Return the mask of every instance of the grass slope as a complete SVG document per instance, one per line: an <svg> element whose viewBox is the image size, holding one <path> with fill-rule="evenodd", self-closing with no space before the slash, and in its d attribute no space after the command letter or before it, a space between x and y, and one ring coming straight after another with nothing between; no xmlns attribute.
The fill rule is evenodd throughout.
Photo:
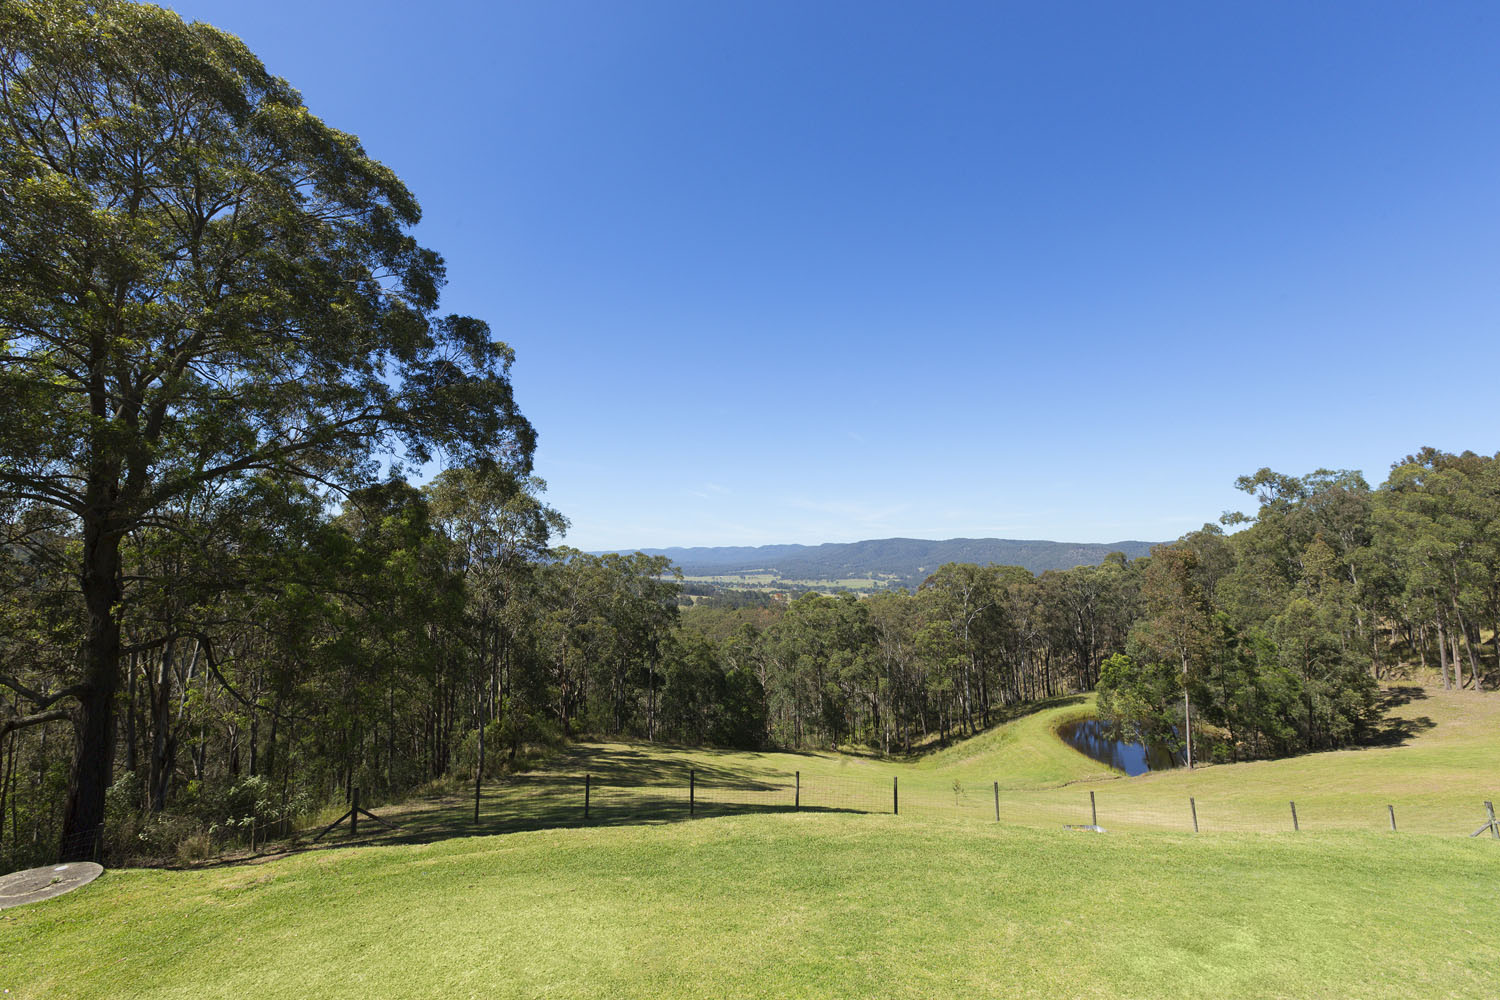
<svg viewBox="0 0 1500 1000"><path fill-rule="evenodd" d="M313 851L188 871L122 870L60 900L0 912L0 987L19 997L819 996L1401 997L1493 995L1500 961L1500 908L1494 904L1500 843L1460 836L1479 824L1481 799L1500 799L1500 695L1409 691L1397 693L1391 746L1124 779L1058 742L1052 728L1092 707L1087 698L1064 699L910 763L834 754L743 753L612 744L577 745L527 780L487 788L481 832L581 823L581 775L595 775L590 826L471 836L471 801L451 799L389 810L402 829L374 846ZM1061 824L1084 822L1091 789L1109 834L1064 833ZM699 821L687 822L687 771L698 775ZM802 772L803 813L785 812L795 772ZM1186 796L1195 795L1206 835L1189 834ZM1402 834L1385 833L1384 802L1396 803ZM1304 832L1290 833L1285 800L1296 798ZM889 816L891 778L900 778L901 816ZM993 822L995 783L1004 822Z"/></svg>
<svg viewBox="0 0 1500 1000"><path fill-rule="evenodd" d="M757 997L1345 997L1489 996L1500 961L1500 913L1493 901L1496 848L1482 841L1355 834L1198 837L1161 834L1099 836L893 817L779 814L720 818L668 826L549 831L304 854L264 864L182 872L112 871L84 892L0 914L0 984L15 997Z"/></svg>
<svg viewBox="0 0 1500 1000"><path fill-rule="evenodd" d="M1128 778L1062 744L1054 733L1056 726L1093 710L1092 696L1063 697L955 745L906 762L835 753L754 753L607 743L575 745L536 775L487 791L484 807L486 824L571 825L582 820L583 774L594 775L593 820L607 822L686 818L689 771L695 772L700 811L719 807L784 809L793 802L794 774L800 772L802 807L888 813L895 806L891 780L899 779L902 816L994 821L997 797L1002 822L1051 828L1091 822L1090 792L1105 828L1191 832L1193 799L1203 833L1290 831L1290 802L1295 800L1302 831L1388 831L1388 806L1394 806L1400 831L1462 836L1484 820L1483 800L1500 801L1500 695L1402 689L1391 690L1386 745L1280 760L1184 769ZM431 822L445 825L472 808L466 803L447 814L436 808Z"/></svg>

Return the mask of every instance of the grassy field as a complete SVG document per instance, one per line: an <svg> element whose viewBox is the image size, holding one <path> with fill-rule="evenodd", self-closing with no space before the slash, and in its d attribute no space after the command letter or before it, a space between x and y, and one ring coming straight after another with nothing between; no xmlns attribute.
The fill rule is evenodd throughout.
<svg viewBox="0 0 1500 1000"><path fill-rule="evenodd" d="M1495 904L1497 850L1487 841L1364 834L1099 836L893 817L783 814L718 818L664 826L550 831L304 854L268 863L183 872L112 871L84 892L0 914L0 984L16 997L870 997L1422 997L1494 995L1500 962L1500 910Z"/></svg>
<svg viewBox="0 0 1500 1000"><path fill-rule="evenodd" d="M831 592L844 590L859 593L869 593L891 585L895 576L883 576L831 579L807 579L785 578L773 571L720 575L693 575L683 577L685 583L712 583L737 589L767 592L783 590L789 587L803 587Z"/></svg>
<svg viewBox="0 0 1500 1000"><path fill-rule="evenodd" d="M902 817L995 822L996 802L1002 823L1052 829L1091 822L1096 805L1100 825L1110 830L1192 832L1194 805L1202 833L1291 831L1290 802L1296 801L1301 831L1389 831L1388 805L1395 808L1399 831L1454 836L1470 833L1484 820L1483 800L1500 801L1500 695L1392 688L1384 745L1284 760L1182 769L1128 778L1075 751L1054 736L1056 726L1092 711L1092 696L1063 697L975 737L906 762L836 753L754 753L628 744L590 743L571 746L540 771L485 788L480 830L497 832L582 823L585 774L592 774L590 822L598 824L675 820L688 814L690 771L695 781L696 813L787 809L800 797L801 808L882 813L899 806ZM413 805L399 816L404 829L421 837L472 817L471 798Z"/></svg>
<svg viewBox="0 0 1500 1000"><path fill-rule="evenodd" d="M529 779L486 789L481 835L471 835L471 801L450 799L379 811L401 824L367 846L296 852L183 871L117 870L69 897L0 913L0 986L15 997L584 997L943 997L1444 997L1500 994L1500 842L1463 837L1481 820L1480 800L1500 798L1500 696L1409 692L1398 696L1390 747L1123 779L1058 742L1052 727L1090 707L1085 699L1063 700L970 740L903 764L836 754L748 754L610 744L576 746ZM1095 790L1106 835L1062 831L1060 822L1086 822L1087 791ZM1277 833L1222 832L1228 803ZM803 812L787 811L788 777L801 771ZM1185 815L1187 795L1198 797L1205 833L1195 836ZM590 825L582 826L582 774L593 774ZM1292 797L1305 821L1298 835L1279 816ZM686 775L697 775L697 819L687 822ZM1396 804L1402 833L1383 832L1385 800ZM900 779L901 815L890 815L890 779ZM1001 783L1002 823L993 821L994 783Z"/></svg>

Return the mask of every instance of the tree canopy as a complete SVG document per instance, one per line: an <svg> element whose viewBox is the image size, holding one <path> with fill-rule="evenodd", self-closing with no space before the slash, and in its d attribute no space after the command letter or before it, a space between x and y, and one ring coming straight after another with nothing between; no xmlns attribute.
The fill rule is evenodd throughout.
<svg viewBox="0 0 1500 1000"><path fill-rule="evenodd" d="M50 511L52 529L77 538L79 583L87 614L84 663L62 690L79 704L80 736L63 833L76 853L100 822L111 770L115 697L121 673L122 541L132 529L173 524L170 512L258 475L347 487L368 478L372 456L397 452L418 463L441 451L463 461L503 463L528 472L535 434L516 406L508 376L513 354L477 319L436 314L443 261L409 235L421 212L395 174L366 154L356 138L324 124L235 37L156 7L128 3L37 0L0 7L0 486L9 502ZM56 701L56 690L28 700L43 715Z"/></svg>

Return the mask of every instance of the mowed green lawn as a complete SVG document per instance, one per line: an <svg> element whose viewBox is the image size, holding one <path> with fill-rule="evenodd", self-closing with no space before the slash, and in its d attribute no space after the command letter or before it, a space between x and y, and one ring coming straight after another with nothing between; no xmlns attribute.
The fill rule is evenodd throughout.
<svg viewBox="0 0 1500 1000"><path fill-rule="evenodd" d="M0 912L0 987L15 997L667 997L783 996L850 997L1403 997L1492 996L1500 992L1500 841L1464 837L1483 820L1482 799L1500 799L1500 695L1409 691L1392 715L1406 735L1385 747L1123 779L1057 741L1054 726L1091 708L1088 699L1064 699L949 748L904 764L851 755L718 752L621 744L575 745L532 777L487 786L476 836L470 800L452 799L378 810L401 824L364 846L286 854L189 871L119 870L61 899ZM1063 831L1063 823L1087 823L1088 791L1095 791L1104 834ZM582 775L593 774L590 825L582 825ZM1197 797L1204 833L1193 836L1186 798ZM695 773L697 818L688 820L687 772ZM1304 830L1292 834L1286 800L1296 799ZM900 780L901 814L890 816L890 779ZM800 770L803 811L786 810ZM1401 833L1389 833L1385 801L1396 805ZM999 783L1002 822L994 822L994 784Z"/></svg>
<svg viewBox="0 0 1500 1000"><path fill-rule="evenodd" d="M1258 835L1087 834L876 815L778 814L715 818L667 825L545 831L301 854L262 864L183 872L115 871L69 897L0 913L0 985L16 997L715 997L1493 997L1500 963L1500 849L1490 841L1376 834Z"/></svg>

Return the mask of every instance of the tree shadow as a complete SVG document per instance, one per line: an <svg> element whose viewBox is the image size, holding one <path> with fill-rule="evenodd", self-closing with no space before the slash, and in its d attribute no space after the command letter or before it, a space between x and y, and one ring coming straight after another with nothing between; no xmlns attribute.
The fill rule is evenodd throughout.
<svg viewBox="0 0 1500 1000"><path fill-rule="evenodd" d="M1409 717L1391 717L1380 720L1369 737L1362 745L1369 747L1388 747L1404 745L1419 734L1435 729L1436 723L1426 715Z"/></svg>
<svg viewBox="0 0 1500 1000"><path fill-rule="evenodd" d="M1379 705L1382 712L1408 704L1415 700L1424 700L1428 698L1424 687L1416 685L1395 685L1382 690L1379 701Z"/></svg>
<svg viewBox="0 0 1500 1000"><path fill-rule="evenodd" d="M1370 735L1361 745L1368 747L1390 747L1403 745L1421 733L1429 731L1436 727L1436 723L1428 716L1392 716L1392 710L1429 698L1423 687L1414 685L1399 685L1383 689L1377 704L1380 716Z"/></svg>
<svg viewBox="0 0 1500 1000"><path fill-rule="evenodd" d="M551 829L661 825L717 816L797 812L857 814L880 810L800 802L795 780L743 775L725 767L705 768L678 761L662 761L626 747L608 747L586 757L589 781L576 774L543 771L485 783L481 791L477 823L472 794L432 799L376 811L389 829L362 817L356 833L346 823L315 842L316 828L258 850L228 855L200 864L163 866L170 870L248 866L287 856L352 847L426 844L452 839ZM800 797L807 797L814 787L826 798L827 784L803 785ZM687 774L695 772L691 794Z"/></svg>
<svg viewBox="0 0 1500 1000"><path fill-rule="evenodd" d="M204 863L177 867L208 868L255 864L288 855L358 846L426 844L456 838L592 826L658 825L711 816L799 811L854 814L887 812L885 782L854 785L825 775L800 781L785 765L785 757L822 757L817 751L743 751L657 744L575 743L563 747L532 771L484 782L476 822L473 793L425 798L373 810L395 829L388 829L362 817L356 833L346 824L314 841L321 828L312 828L252 852L244 851ZM1084 695L1063 695L1037 702L1015 704L991 711L990 726L974 736L1040 711L1083 703ZM924 746L909 755L871 756L893 762L912 762L973 736L956 736Z"/></svg>
<svg viewBox="0 0 1500 1000"><path fill-rule="evenodd" d="M735 761L763 758L763 754L668 746L653 744L647 750L620 744L574 744L564 749L533 772L502 781L524 783L556 779L574 779L581 784L586 774L598 785L660 786L681 787L684 795L690 782L760 790L776 786L778 776L791 781L792 773L779 770L760 776L747 774L742 767L702 760L704 756L732 757Z"/></svg>

